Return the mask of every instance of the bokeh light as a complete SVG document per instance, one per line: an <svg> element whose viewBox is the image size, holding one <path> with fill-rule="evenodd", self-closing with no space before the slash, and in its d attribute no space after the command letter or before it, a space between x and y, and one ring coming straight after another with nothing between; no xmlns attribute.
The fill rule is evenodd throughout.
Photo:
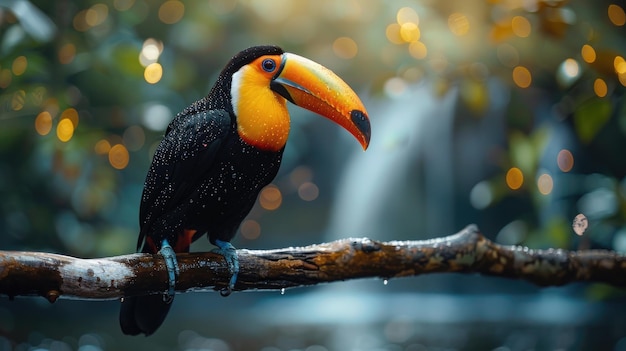
<svg viewBox="0 0 626 351"><path fill-rule="evenodd" d="M565 75L571 78L574 78L578 76L580 72L580 68L578 62L572 58L568 58L563 62L562 67L563 71Z"/></svg>
<svg viewBox="0 0 626 351"><path fill-rule="evenodd" d="M85 21L88 26L93 27L97 26L103 23L107 19L108 15L108 5L101 3L97 3L87 10L85 14Z"/></svg>
<svg viewBox="0 0 626 351"><path fill-rule="evenodd" d="M537 185L539 192L543 195L548 195L552 192L554 184L553 183L553 179L549 174L545 173L539 176L537 181Z"/></svg>
<svg viewBox="0 0 626 351"><path fill-rule="evenodd" d="M73 108L66 108L62 113L60 118L62 119L66 119L70 120L74 128L77 128L79 121L79 116L77 110Z"/></svg>
<svg viewBox="0 0 626 351"><path fill-rule="evenodd" d="M97 141L94 147L94 150L96 154L103 155L108 155L111 148L111 145L109 141L105 139L100 139L102 140Z"/></svg>
<svg viewBox="0 0 626 351"><path fill-rule="evenodd" d="M401 95L405 92L407 88L407 84L405 80L399 77L392 77L384 82L384 91L386 95L392 97Z"/></svg>
<svg viewBox="0 0 626 351"><path fill-rule="evenodd" d="M522 172L519 168L515 167L512 167L507 171L505 179L506 179L506 183L509 188L513 190L516 190L522 187L524 181L524 177Z"/></svg>
<svg viewBox="0 0 626 351"><path fill-rule="evenodd" d="M298 188L298 194L301 199L305 201L312 201L318 198L319 194L319 189L317 185L311 182L303 182Z"/></svg>
<svg viewBox="0 0 626 351"><path fill-rule="evenodd" d="M109 10L107 5L102 3L97 3L87 9L78 12L73 18L73 28L80 32L84 32L96 26L100 25L105 22L109 14Z"/></svg>
<svg viewBox="0 0 626 351"><path fill-rule="evenodd" d="M67 44L62 45L58 52L58 58L60 63L63 64L67 64L71 63L74 59L76 55L76 48L74 44L72 43L65 43Z"/></svg>
<svg viewBox="0 0 626 351"><path fill-rule="evenodd" d="M17 57L13 60L12 67L12 71L13 75L17 76L21 76L26 70L28 65L28 61L26 57L22 55Z"/></svg>
<svg viewBox="0 0 626 351"><path fill-rule="evenodd" d="M50 133L50 132L52 128L52 118L51 114L47 111L41 111L37 116L35 120L35 129L38 134L44 136Z"/></svg>
<svg viewBox="0 0 626 351"><path fill-rule="evenodd" d="M461 13L452 13L448 18L448 26L452 33L458 36L463 36L467 34L470 29L470 23L468 17Z"/></svg>
<svg viewBox="0 0 626 351"><path fill-rule="evenodd" d="M121 144L116 144L111 147L108 154L109 161L111 166L116 169L120 170L125 168L128 166L130 157L129 158L129 153L125 146Z"/></svg>
<svg viewBox="0 0 626 351"><path fill-rule="evenodd" d="M158 14L159 18L163 23L168 24L173 24L179 22L183 18L185 10L185 6L181 1L175 0L168 0L161 4Z"/></svg>
<svg viewBox="0 0 626 351"><path fill-rule="evenodd" d="M303 183L311 181L313 177L312 171L310 167L302 165L295 168L289 175L289 182L292 188L296 189L302 185Z"/></svg>
<svg viewBox="0 0 626 351"><path fill-rule="evenodd" d="M86 20L86 16L87 10L84 10L79 12L74 16L73 21L73 25L74 29L80 32L85 32L91 27L87 24Z"/></svg>
<svg viewBox="0 0 626 351"><path fill-rule="evenodd" d="M242 236L247 239L250 240L255 240L259 238L261 234L261 228L260 223L255 220L250 219L246 219L248 220L243 221L240 227L240 231Z"/></svg>
<svg viewBox="0 0 626 351"><path fill-rule="evenodd" d="M385 31L387 39L392 43L397 44L404 44L404 42L401 35L401 27L400 25L396 23L392 23L387 26Z"/></svg>
<svg viewBox="0 0 626 351"><path fill-rule="evenodd" d="M593 63L596 59L596 54L595 50L591 45L587 44L586 44L582 46L581 50L581 54L584 61L588 63Z"/></svg>
<svg viewBox="0 0 626 351"><path fill-rule="evenodd" d="M421 35L420 31L416 23L408 22L403 24L402 24L400 28L400 36L404 42L411 43L418 41L420 39Z"/></svg>
<svg viewBox="0 0 626 351"><path fill-rule="evenodd" d="M513 69L512 76L513 80L516 85L521 88L527 88L531 85L532 79L531 73L530 72L526 67L522 66L517 66Z"/></svg>
<svg viewBox="0 0 626 351"><path fill-rule="evenodd" d="M67 119L62 119L58 122L57 127L56 134L57 132L57 138L62 142L68 142L72 137L74 133L74 126L71 120L66 118Z"/></svg>
<svg viewBox="0 0 626 351"><path fill-rule="evenodd" d="M157 62L164 48L163 44L162 42L152 38L149 38L144 41L139 57L139 61L141 65L145 67L153 63Z"/></svg>
<svg viewBox="0 0 626 351"><path fill-rule="evenodd" d="M576 60L572 58L568 58L561 63L557 72L557 79L561 86L566 87L570 86L574 82L578 79L581 73L580 65Z"/></svg>
<svg viewBox="0 0 626 351"><path fill-rule="evenodd" d="M416 41L409 44L409 52L411 56L417 59L423 59L427 57L428 51L426 46L423 42L419 41Z"/></svg>
<svg viewBox="0 0 626 351"><path fill-rule="evenodd" d="M15 111L18 111L23 109L26 102L26 92L21 89L16 91L12 94L11 101L11 109Z"/></svg>
<svg viewBox="0 0 626 351"><path fill-rule="evenodd" d="M274 185L267 185L261 192L259 196L259 202L262 208L269 210L275 210L279 208L282 202L282 194L278 187Z"/></svg>
<svg viewBox="0 0 626 351"><path fill-rule="evenodd" d="M419 24L419 16L415 10L413 8L409 7L403 7L398 10L398 11L396 15L396 19L398 24L402 26L403 25L407 23L412 23L416 25L417 27Z"/></svg>
<svg viewBox="0 0 626 351"><path fill-rule="evenodd" d="M614 63L613 63L615 71L618 74L625 74L626 72L626 60L621 56L616 56L614 59Z"/></svg>
<svg viewBox="0 0 626 351"><path fill-rule="evenodd" d="M333 48L333 52L339 57L345 59L352 59L357 55L358 51L358 46L356 42L352 39L348 37L339 37L334 41L332 46Z"/></svg>
<svg viewBox="0 0 626 351"><path fill-rule="evenodd" d="M626 86L626 60L621 56L616 56L614 59L614 67L616 74L617 72L618 79L623 86Z"/></svg>
<svg viewBox="0 0 626 351"><path fill-rule="evenodd" d="M470 202L473 207L480 210L487 208L493 202L494 198L494 193L491 186L488 181L481 181L472 188L470 192Z"/></svg>
<svg viewBox="0 0 626 351"><path fill-rule="evenodd" d="M155 84L159 82L161 80L163 72L162 66L158 63L151 63L145 68L144 73L144 78L147 82L151 84Z"/></svg>
<svg viewBox="0 0 626 351"><path fill-rule="evenodd" d="M614 25L619 26L624 26L625 23L626 25L626 14L623 8L620 6L616 4L612 4L608 6L608 15L609 19Z"/></svg>
<svg viewBox="0 0 626 351"><path fill-rule="evenodd" d="M143 125L150 130L160 132L164 131L172 119L173 117L172 111L166 106L162 104L158 103L152 103L145 106L144 110L141 116Z"/></svg>
<svg viewBox="0 0 626 351"><path fill-rule="evenodd" d="M599 97L604 97L607 95L608 89L606 82L602 79L601 78L597 78L594 82L593 87L594 93Z"/></svg>
<svg viewBox="0 0 626 351"><path fill-rule="evenodd" d="M529 36L531 32L531 24L528 19L522 16L514 16L511 21L512 30L515 35L519 37L525 38Z"/></svg>
<svg viewBox="0 0 626 351"><path fill-rule="evenodd" d="M557 164L560 170L564 172L570 172L572 169L574 165L574 159L573 155L570 151L566 149L561 149L563 150L560 150L557 156Z"/></svg>

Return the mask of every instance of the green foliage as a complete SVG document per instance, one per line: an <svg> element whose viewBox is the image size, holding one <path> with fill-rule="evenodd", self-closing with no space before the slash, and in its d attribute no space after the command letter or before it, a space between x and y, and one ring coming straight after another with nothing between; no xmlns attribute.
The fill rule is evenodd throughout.
<svg viewBox="0 0 626 351"><path fill-rule="evenodd" d="M611 117L613 110L610 100L594 97L583 102L574 112L574 125L577 133L581 141L586 144L590 143L597 135L607 123Z"/></svg>

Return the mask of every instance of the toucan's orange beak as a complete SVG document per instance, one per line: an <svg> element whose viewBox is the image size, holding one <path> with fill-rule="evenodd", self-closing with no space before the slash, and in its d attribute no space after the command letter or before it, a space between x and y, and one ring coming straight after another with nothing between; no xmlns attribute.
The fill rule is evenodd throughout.
<svg viewBox="0 0 626 351"><path fill-rule="evenodd" d="M277 73L273 78L271 84L271 89L293 103L299 106L324 116L340 125L352 134L361 144L364 150L368 147L371 134L370 122L365 109L362 103L354 91L340 78L330 70L315 62L295 54L283 53L281 61L281 65Z"/></svg>

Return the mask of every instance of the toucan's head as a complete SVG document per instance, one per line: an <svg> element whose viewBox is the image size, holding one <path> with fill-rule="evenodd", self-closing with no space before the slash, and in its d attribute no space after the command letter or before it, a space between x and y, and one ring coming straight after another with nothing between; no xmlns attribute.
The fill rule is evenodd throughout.
<svg viewBox="0 0 626 351"><path fill-rule="evenodd" d="M330 70L317 63L297 55L283 52L280 48L273 46L257 46L245 50L234 56L222 73L220 80L231 76L230 93L233 111L236 117L239 136L246 142L263 150L278 151L284 147L289 131L290 120L286 105L286 100L330 119L350 132L361 144L364 150L368 147L370 136L370 123L364 106L354 91L342 80Z"/></svg>

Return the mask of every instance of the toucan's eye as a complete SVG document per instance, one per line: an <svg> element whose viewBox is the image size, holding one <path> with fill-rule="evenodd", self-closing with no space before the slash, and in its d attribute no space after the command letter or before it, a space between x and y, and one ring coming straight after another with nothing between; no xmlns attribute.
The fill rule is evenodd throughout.
<svg viewBox="0 0 626 351"><path fill-rule="evenodd" d="M276 62L272 59L265 59L264 61L263 59L262 65L261 63L263 69L267 72L273 72L276 68Z"/></svg>

